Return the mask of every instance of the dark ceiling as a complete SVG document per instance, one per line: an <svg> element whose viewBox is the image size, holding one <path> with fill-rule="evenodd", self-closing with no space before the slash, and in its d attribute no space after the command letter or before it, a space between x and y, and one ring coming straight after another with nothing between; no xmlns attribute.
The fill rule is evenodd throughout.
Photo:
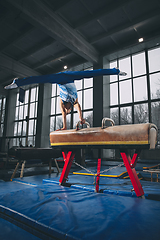
<svg viewBox="0 0 160 240"><path fill-rule="evenodd" d="M1 31L0 40L0 90L1 94L5 94L7 90L3 90L3 87L11 82L13 78L54 73L65 70L63 68L65 64L70 68L77 65L88 62L92 64L98 63L101 58L106 55L111 60L129 53L139 51L148 47L152 47L160 43L160 0L64 0L0 0L0 27ZM144 38L144 43L137 43L140 37Z"/></svg>

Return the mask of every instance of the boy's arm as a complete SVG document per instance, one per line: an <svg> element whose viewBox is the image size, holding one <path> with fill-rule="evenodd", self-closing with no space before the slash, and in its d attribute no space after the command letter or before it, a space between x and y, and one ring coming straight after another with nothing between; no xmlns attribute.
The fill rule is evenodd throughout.
<svg viewBox="0 0 160 240"><path fill-rule="evenodd" d="M83 119L82 114L81 107L78 101L78 100L77 98L74 104L74 106L77 111L79 115L79 118L81 122L81 124L84 124L85 123L85 119Z"/></svg>
<svg viewBox="0 0 160 240"><path fill-rule="evenodd" d="M66 130L67 129L66 120L66 112L64 106L64 105L61 99L60 100L60 107L62 114L63 128L59 129L62 130Z"/></svg>

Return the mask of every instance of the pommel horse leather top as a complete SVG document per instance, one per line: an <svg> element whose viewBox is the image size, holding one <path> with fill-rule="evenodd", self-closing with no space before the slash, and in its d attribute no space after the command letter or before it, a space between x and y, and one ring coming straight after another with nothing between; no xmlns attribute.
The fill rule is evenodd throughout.
<svg viewBox="0 0 160 240"><path fill-rule="evenodd" d="M79 129L77 124L76 129L72 130L55 131L50 133L50 142L52 147L57 147L62 149L62 153L65 163L59 181L61 185L65 184L76 152L75 148L83 148L87 147L92 148L118 148L131 181L135 192L138 197L144 198L144 192L139 179L136 172L135 167L139 157L142 149L155 149L156 144L157 140L157 135L158 129L154 124L148 123L140 124L126 125L114 126L114 122L112 119L104 118L102 121L102 127L96 128L91 128ZM96 192L100 191L99 190L99 183L100 175L101 159L99 155L97 167ZM106 120L111 122L113 126L106 127L104 126ZM132 157L129 154L128 149L136 149Z"/></svg>
<svg viewBox="0 0 160 240"><path fill-rule="evenodd" d="M114 126L104 127L84 128L79 130L75 129L70 130L56 131L50 133L50 141L52 147L59 147L63 148L64 147L68 148L75 147L82 147L80 148L87 147L116 148L139 148L144 149L142 148L154 149L156 144L157 134L157 128L154 124L148 123L143 124L139 124Z"/></svg>

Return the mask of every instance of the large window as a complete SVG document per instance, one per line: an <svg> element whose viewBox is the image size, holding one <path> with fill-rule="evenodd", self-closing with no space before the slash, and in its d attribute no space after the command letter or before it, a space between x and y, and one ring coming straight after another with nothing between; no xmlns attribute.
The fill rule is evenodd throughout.
<svg viewBox="0 0 160 240"><path fill-rule="evenodd" d="M87 122L89 122L92 127L93 125L93 78L79 80L75 80L75 84L77 89L78 96L78 100L81 106L83 118L85 118ZM57 84L52 84L52 89L51 106L50 125L50 131L53 131L57 129L62 128L63 124L62 120L62 116L60 108L59 88ZM71 113L67 115L67 129L71 129L76 127L76 125L79 120L79 116L76 110L74 108Z"/></svg>
<svg viewBox="0 0 160 240"><path fill-rule="evenodd" d="M127 76L110 76L110 117L114 120L116 124L127 124L152 122L152 123L156 124L159 130L158 139L160 143L160 78L160 48L156 48L147 51L125 57L127 58L117 59L109 64L111 68L118 66L121 71L127 72Z"/></svg>
<svg viewBox="0 0 160 240"><path fill-rule="evenodd" d="M35 144L36 127L37 121L37 114L38 94L38 87L33 87L35 88L29 88L31 89L25 91L25 96L24 103L21 103L19 100L19 93L17 93L16 110L15 116L14 131L14 136L16 136L16 138L14 140L14 145L17 146L21 145L24 146L30 146L30 145L34 146Z"/></svg>
<svg viewBox="0 0 160 240"><path fill-rule="evenodd" d="M6 98L1 98L0 101L0 137L4 136L3 135L4 125L5 112Z"/></svg>

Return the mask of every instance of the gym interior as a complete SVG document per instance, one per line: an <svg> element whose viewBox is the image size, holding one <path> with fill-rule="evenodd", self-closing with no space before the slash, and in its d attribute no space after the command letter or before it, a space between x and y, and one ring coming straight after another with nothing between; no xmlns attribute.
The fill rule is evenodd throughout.
<svg viewBox="0 0 160 240"><path fill-rule="evenodd" d="M1 31L0 44L0 231L0 239L30 240L47 239L100 239L120 240L131 239L160 240L160 234L160 124L160 2L156 0L92 0L61 0L57 1L43 0L8 0L0 2L0 27ZM58 84L46 82L33 83L16 88L6 89L15 79L24 79L30 77L38 79L42 76L70 72L81 72L115 68L127 74L90 76L74 80L83 117L87 123L81 125L78 112L73 107L66 119L67 129L59 131L63 126L62 114L60 106L60 92Z"/></svg>

